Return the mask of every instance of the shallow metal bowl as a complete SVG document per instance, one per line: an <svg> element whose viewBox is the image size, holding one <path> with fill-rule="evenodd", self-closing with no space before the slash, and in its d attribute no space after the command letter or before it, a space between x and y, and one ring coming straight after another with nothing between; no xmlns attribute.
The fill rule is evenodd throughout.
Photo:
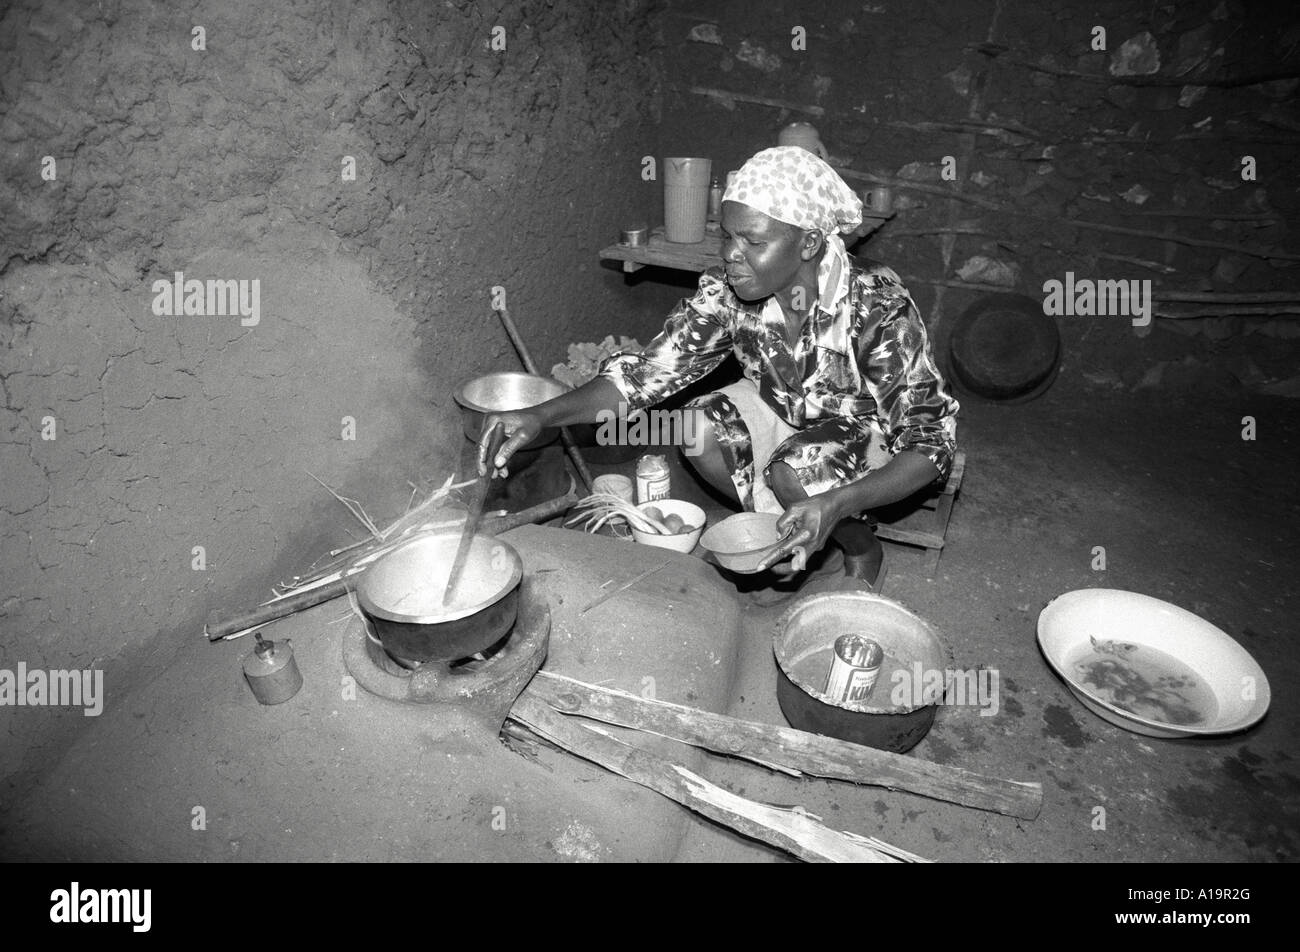
<svg viewBox="0 0 1300 952"><path fill-rule="evenodd" d="M456 389L453 397L461 408L464 432L471 441L477 442L487 415L500 412L527 409L564 394L570 389L551 378L519 372L499 372L473 378ZM558 436L558 429L548 428L525 448L534 448L550 442Z"/></svg>
<svg viewBox="0 0 1300 952"><path fill-rule="evenodd" d="M743 574L752 574L758 572L758 566L782 538L776 527L779 516L771 513L741 512L730 516L709 528L700 541L704 548L712 552L719 565L731 571Z"/></svg>

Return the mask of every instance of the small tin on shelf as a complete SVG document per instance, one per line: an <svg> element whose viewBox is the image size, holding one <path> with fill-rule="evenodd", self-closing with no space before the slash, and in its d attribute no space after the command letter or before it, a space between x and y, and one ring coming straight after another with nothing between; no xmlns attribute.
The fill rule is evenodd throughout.
<svg viewBox="0 0 1300 952"><path fill-rule="evenodd" d="M630 247L639 247L644 245L648 242L649 228L645 223L638 222L623 228L620 233L620 244Z"/></svg>

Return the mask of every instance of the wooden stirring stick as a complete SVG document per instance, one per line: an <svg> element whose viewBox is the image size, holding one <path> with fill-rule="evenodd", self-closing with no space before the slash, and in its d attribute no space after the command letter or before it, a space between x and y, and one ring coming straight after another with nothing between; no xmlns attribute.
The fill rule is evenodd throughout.
<svg viewBox="0 0 1300 952"><path fill-rule="evenodd" d="M458 584L463 574L482 513L485 500L493 475L494 467L493 462L501 443L501 423L496 423L489 435L489 448L487 472L479 477L471 491L467 512L455 558L452 565L443 599L444 607L453 602Z"/></svg>

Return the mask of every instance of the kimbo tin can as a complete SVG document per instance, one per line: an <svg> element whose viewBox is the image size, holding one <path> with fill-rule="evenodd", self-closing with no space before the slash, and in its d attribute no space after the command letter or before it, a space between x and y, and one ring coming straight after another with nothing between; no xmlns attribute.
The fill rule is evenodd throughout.
<svg viewBox="0 0 1300 952"><path fill-rule="evenodd" d="M877 642L859 635L847 634L841 636L834 642L831 665L824 693L834 702L855 702L864 700L871 692L876 682L883 659L883 650Z"/></svg>

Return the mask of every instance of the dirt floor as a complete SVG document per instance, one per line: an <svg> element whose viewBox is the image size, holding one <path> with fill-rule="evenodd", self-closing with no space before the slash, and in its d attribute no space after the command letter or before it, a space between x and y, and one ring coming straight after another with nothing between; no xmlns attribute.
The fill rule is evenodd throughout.
<svg viewBox="0 0 1300 952"><path fill-rule="evenodd" d="M1296 504L1286 494L1298 423L1293 403L1275 398L1159 399L1161 394L1100 389L1068 373L1040 401L1012 408L967 402L959 434L969 464L937 575L927 579L917 551L888 545L885 590L946 631L958 666L997 668L1002 688L997 716L982 717L978 708L945 708L913 757L1044 785L1043 815L1028 822L877 789L787 776L659 741L653 746L740 795L772 803L801 805L836 828L878 837L933 860L1294 860L1300 780L1294 757L1300 663L1286 643L1300 553L1293 530ZM543 746L503 745L480 722L453 708L404 705L348 691L339 647L352 620L337 602L277 625L272 637L292 637L307 686L282 707L258 707L239 676L247 641L215 646L189 640L166 674L114 705L4 813L0 844L6 857L220 860L292 859L679 860L780 861L784 855L706 822L630 782ZM770 631L780 607L759 608L692 556L675 556L655 582L579 614L605 580L627 578L663 559L657 550L553 528L526 528L509 535L549 600L553 624L548 670L779 725ZM1121 731L1084 710L1049 670L1034 641L1037 613L1059 593L1089 586L1141 591L1195 611L1241 642L1263 666L1272 687L1273 705L1264 722L1240 736L1191 741L1156 740ZM1258 439L1240 439L1245 414L1257 419ZM1106 547L1106 571L1093 571L1095 546Z"/></svg>

